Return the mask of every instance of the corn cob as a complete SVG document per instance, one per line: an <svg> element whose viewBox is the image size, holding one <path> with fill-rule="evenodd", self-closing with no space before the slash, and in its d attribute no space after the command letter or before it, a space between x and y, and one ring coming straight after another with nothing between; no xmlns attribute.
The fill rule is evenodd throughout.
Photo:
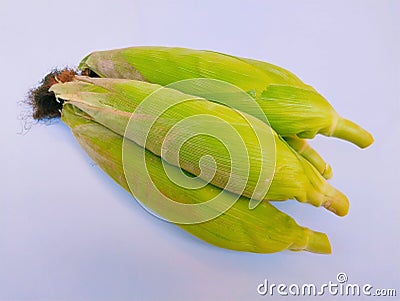
<svg viewBox="0 0 400 301"><path fill-rule="evenodd" d="M241 114L225 106L210 102L202 98L191 96L172 89L160 89L160 86L140 81L79 77L75 81L62 84L53 85L50 90L59 98L77 107L93 118L97 122L123 136L131 115L147 96L156 94L156 98L152 105L147 110L143 111L141 117L138 121L144 124L153 118L154 110L160 103L167 103L172 99L190 99L190 101L174 106L158 118L149 134L149 139L143 141L145 132L139 126L127 138L139 144L172 164L179 166L197 176L201 173L197 163L204 154L212 155L217 164L215 176L210 180L214 185L244 196L259 200L285 200L289 198L296 199L302 202L308 202L316 206L322 205L339 215L345 215L348 210L348 200L342 193L330 186L310 164L295 152L263 122L249 115L244 120ZM230 145L239 148L243 140L246 146L238 168L233 171L233 179L240 179L248 175L248 181L244 189L235 186L227 187L227 183L232 171L229 162L229 155L223 147L208 137L193 140L191 144L183 144L180 150L182 161L178 162L174 161L175 151L162 153L161 146L166 134L173 125L186 118L198 114L208 114L224 120L240 133L242 141L230 140ZM276 158L266 156L258 146L258 139L272 132L276 150ZM187 132L190 138L196 133L191 126L185 128L181 127L178 133ZM268 189L268 184L272 185L265 196L262 186L259 194L255 194L260 180L263 186ZM268 181L273 163L276 159L276 166L272 181ZM211 129L218 128L219 124L210 122L206 126ZM250 168L242 168L244 162L248 155ZM250 129L249 122L257 131L257 135ZM267 136L263 141L269 141ZM201 126L197 123L195 127Z"/></svg>
<svg viewBox="0 0 400 301"><path fill-rule="evenodd" d="M142 80L163 85L167 85L177 81L193 78L212 78L222 80L237 86L255 97L268 119L272 127L280 136L297 136L301 138L312 138L318 133L347 140L363 148L369 146L373 141L371 134L353 122L341 117L325 99L311 87L307 85L287 70L270 64L254 60L240 58L210 51L200 51L181 48L155 47L135 47L108 51L93 52L84 58L78 67L82 70L89 70L102 77L124 78Z"/></svg>
<svg viewBox="0 0 400 301"><path fill-rule="evenodd" d="M177 224L182 229L211 244L224 248L240 251L263 253L272 253L287 249L295 251L304 250L317 253L330 253L331 249L328 238L324 233L316 232L298 225L292 218L278 210L268 202L264 202L251 211L247 208L248 199L240 197L231 208L217 218L202 223L186 225L182 224ZM93 120L94 119L69 102L63 104L62 119L71 129L74 135L80 144L97 165L126 190L130 191L129 186L124 176L124 170L122 160L123 143L129 144L128 153L123 154L128 158L130 167L135 171L135 186L142 190L138 193L146 198L149 185L141 175L145 174L139 159L142 148L138 145L128 140ZM223 191L210 184L208 184L197 190L183 188L170 181L163 171L163 166L161 158L146 150L146 164L154 182L164 195L178 202L189 204L203 203L211 197L220 194L228 203L236 197L227 191ZM179 168L171 166L178 173ZM194 181L203 181L199 178Z"/></svg>
<svg viewBox="0 0 400 301"><path fill-rule="evenodd" d="M99 63L104 70L103 63L109 67L104 72L108 77L123 78L129 78L141 80L145 80L144 79L137 70L116 56L113 62L106 60L102 63L100 60L102 59L103 55L97 58L98 54L94 53L82 61L80 68L88 71L88 68L99 65ZM306 141L292 136L287 139L283 137L289 144L292 147L313 164L320 173L327 179L331 177L332 175L331 167L321 158L317 152L308 145ZM296 85L307 88L309 87L301 82L298 78L289 72L281 68L265 63L249 60L248 62L253 64L256 68L260 68L264 72L268 74L269 73L264 71L266 66L270 66L272 71L269 71L270 75L279 82ZM198 87L191 85L189 86L184 83L179 82L173 85L173 87L184 92L189 92L192 94L205 97L209 95L203 87ZM226 98L226 104L230 107L241 110L243 107L240 102L233 102L232 99ZM266 121L265 114L263 111L257 110L249 113L262 120L262 121ZM220 77L218 73L211 73L210 77L219 79ZM235 81L235 84L243 88L247 87L238 82L240 81ZM220 102L220 99L209 99L213 101ZM211 95L215 96L214 91ZM99 70L99 68L94 68L95 70ZM88 60L90 64L90 67L87 62ZM247 86L251 87L251 83ZM118 71L123 70L122 73ZM253 90L249 92L252 94ZM262 63L260 67L259 63Z"/></svg>

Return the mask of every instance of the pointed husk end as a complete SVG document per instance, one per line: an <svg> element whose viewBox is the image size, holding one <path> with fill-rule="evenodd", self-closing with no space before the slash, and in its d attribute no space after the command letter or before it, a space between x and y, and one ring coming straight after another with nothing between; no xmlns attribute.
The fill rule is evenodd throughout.
<svg viewBox="0 0 400 301"><path fill-rule="evenodd" d="M324 233L311 230L312 229L305 228L305 241L304 241L300 244L302 245L294 244L288 248L292 251L306 251L319 254L331 254L332 252L331 245L328 236Z"/></svg>
<svg viewBox="0 0 400 301"><path fill-rule="evenodd" d="M304 249L310 252L322 254L331 254L332 252L331 245L327 236L325 233L319 232L314 231L310 230L309 236L307 244Z"/></svg>
<svg viewBox="0 0 400 301"><path fill-rule="evenodd" d="M355 144L361 148L365 148L369 146L374 142L374 138L369 132L350 120L342 118L339 119L336 126L332 134L333 137L335 137L346 140Z"/></svg>
<svg viewBox="0 0 400 301"><path fill-rule="evenodd" d="M339 216L344 216L348 214L349 208L349 201L347 197L340 191L329 185L328 187L327 185L327 191L325 191L325 199L322 205L327 209Z"/></svg>

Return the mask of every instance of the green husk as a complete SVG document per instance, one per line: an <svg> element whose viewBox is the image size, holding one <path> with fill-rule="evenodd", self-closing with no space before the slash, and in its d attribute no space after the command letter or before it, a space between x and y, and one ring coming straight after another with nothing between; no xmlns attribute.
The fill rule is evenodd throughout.
<svg viewBox="0 0 400 301"><path fill-rule="evenodd" d="M305 139L298 138L297 136L288 136L283 139L293 148L293 149L301 155L315 167L322 176L326 179L332 178L333 172L331 166L325 162L323 158L319 155L317 151L315 151Z"/></svg>
<svg viewBox="0 0 400 301"><path fill-rule="evenodd" d="M82 70L88 69L103 77L123 78L144 80L161 85L167 85L180 80L195 78L212 78L222 80L237 86L253 96L262 108L272 127L280 136L297 136L301 138L312 138L318 133L328 136L332 136L347 140L363 148L369 146L373 141L372 135L362 128L354 123L342 118L325 99L311 87L307 85L287 70L270 64L254 60L240 58L210 51L201 51L182 48L154 47L131 47L131 48L94 52L85 57L78 66Z"/></svg>
<svg viewBox="0 0 400 301"><path fill-rule="evenodd" d="M298 225L292 218L278 210L268 202L264 202L251 211L248 207L249 198L240 197L228 211L216 218L202 223L188 225L178 224L181 228L195 236L211 244L224 248L240 251L263 253L271 253L287 249L296 251L301 250L325 254L332 252L328 238L324 233L316 232ZM140 170L138 159L142 150L140 146L128 140L124 141L123 137L104 126L94 121L92 117L88 115L67 101L62 108L62 120L68 125L83 148L99 167L124 188L129 191L129 186L126 181L122 162L122 148L124 142L129 145L129 153L123 155L128 158L128 163L137 175L135 179L137 187L141 187L144 195L146 195L146 188L150 183L143 182L145 178L141 176L145 171ZM150 152L145 150L147 168L155 185L167 196L177 202L188 204L202 203L220 192L228 202L237 197L226 191L221 190L210 184L196 190L182 188L169 180L163 170L162 159ZM171 166L178 173L179 168ZM202 181L200 178L195 181Z"/></svg>
<svg viewBox="0 0 400 301"><path fill-rule="evenodd" d="M233 138L228 137L231 146L239 147L243 140L247 151L244 155L243 160L249 156L250 166L248 181L244 191L235 191L236 187L227 190L258 200L277 200L296 199L302 202L308 202L316 206L322 205L339 215L347 215L348 207L348 200L343 194L328 184L311 164L294 151L264 123L250 115L246 116L248 121L241 120L242 116L230 108L210 102L204 99L187 95L172 89L163 89L159 86L140 81L115 79L78 77L76 81L62 84L53 85L51 89L57 97L70 103L82 110L97 122L121 135L125 135L125 130L132 113L145 98L151 94L158 93L153 105L167 102L172 99L193 99L179 106L173 107L162 115L153 126L147 141L143 141L143 132L140 125L146 126L146 122L152 117L154 107L149 107L145 114L138 120L139 126L128 138L149 150L157 156L161 156L168 162L180 167L197 176L201 173L198 167L199 158L204 154L211 155L217 162L216 176L210 182L221 188L226 188L226 184L232 172L229 162L229 155L224 148L215 141L207 137L184 144L180 150L181 161L177 164L168 155L168 149L164 156L161 152L161 145L169 129L179 121L196 114L207 114L214 115L226 121L241 133L242 141L238 142ZM260 149L257 145L260 135L272 134L276 149L276 162L275 173L272 180L267 178L269 169L275 162L269 153L260 157ZM267 195L263 194L254 194L260 177L266 188L270 185ZM199 124L193 124L194 128L190 127L180 128L191 137ZM207 128L218 132L218 124L207 123ZM238 173L232 176L239 178L245 176L245 169ZM257 135L252 131L249 122L253 128L257 128ZM268 141L268 137L264 137L264 141ZM177 152L172 151L171 155Z"/></svg>

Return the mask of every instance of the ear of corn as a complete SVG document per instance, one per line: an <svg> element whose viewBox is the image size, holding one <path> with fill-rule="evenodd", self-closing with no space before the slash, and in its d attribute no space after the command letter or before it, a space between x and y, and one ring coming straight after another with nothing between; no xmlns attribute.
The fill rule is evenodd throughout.
<svg viewBox="0 0 400 301"><path fill-rule="evenodd" d="M242 93L238 91L238 87L218 81L206 79L197 79L195 80L184 80L170 84L168 87L187 93L203 97L208 100L226 105L230 107L246 113L255 117L269 125L269 122L266 117L264 111L257 102L249 102L249 95L243 91ZM332 169L314 149L309 145L305 139L298 138L297 136L288 136L283 137L288 144L313 165L321 174L324 178L328 179L332 177Z"/></svg>
<svg viewBox="0 0 400 301"><path fill-rule="evenodd" d="M292 199L318 206L323 206L341 216L347 214L349 205L346 196L325 181L332 176L332 169L305 140L319 134L341 138L365 148L373 142L372 136L358 125L341 117L320 94L289 71L268 63L215 52L163 47L136 47L107 51L93 52L82 60L79 67L83 74L96 77L76 76L76 69L55 70L46 76L39 87L31 90L27 102L32 106L34 119L62 117L86 152L101 168L130 193L150 211L209 243L220 247L246 252L271 253L287 249L295 251L302 250L319 253L331 253L330 245L326 235L300 226L290 217L276 209L269 201Z"/></svg>
<svg viewBox="0 0 400 301"><path fill-rule="evenodd" d="M303 250L318 253L331 253L331 248L325 233L316 232L298 225L292 218L281 212L266 201L250 211L248 207L249 198L240 197L229 210L217 218L202 223L187 225L177 224L184 230L207 242L217 246L234 250L261 253L270 253L288 249L296 251ZM70 127L74 135L91 158L110 176L125 189L129 190L129 186L124 176L124 170L122 162L122 153L123 143L129 144L128 153L123 155L129 158L130 166L135 172L135 186L140 188L142 194L147 195L146 187L151 184L142 176L146 171L140 169L141 165L138 161L142 150L140 146L122 137L108 128L94 121L94 116L90 116L79 109L70 102L66 102L63 107L62 116L63 121ZM170 181L168 177L163 171L162 160L152 152L146 151L146 165L153 181L163 194L176 201L187 204L203 203L215 195L222 194L222 198L229 202L235 196L227 191L223 191L210 184L196 190L186 189ZM102 90L98 87L81 85L81 89L89 91ZM171 166L171 168L178 170L179 168ZM194 181L203 181L198 178Z"/></svg>
<svg viewBox="0 0 400 301"><path fill-rule="evenodd" d="M156 84L167 85L180 80L195 78L212 78L222 80L235 85L254 96L265 113L272 127L282 136L297 136L301 138L312 138L318 133L328 136L332 136L347 140L361 147L366 147L372 143L373 139L370 133L354 123L341 117L325 99L311 87L303 83L290 72L273 65L253 60L240 58L210 51L202 51L180 48L156 47L135 47L108 51L94 52L83 59L78 68L89 69L103 77L142 79Z"/></svg>
<svg viewBox="0 0 400 301"><path fill-rule="evenodd" d="M155 101L142 111L136 119L138 127L126 137L144 147L174 165L178 166L195 175L202 175L198 163L201 157L206 154L212 156L217 163L215 177L211 178L211 183L221 188L225 188L235 193L258 200L285 200L289 198L296 199L302 202L308 202L316 206L322 205L339 215L345 215L348 210L348 201L346 197L327 183L313 166L294 151L264 123L249 115L240 114L234 110L225 106L213 103L199 97L194 97L172 89L160 89L160 86L133 80L91 78L79 77L77 81L61 84L53 85L51 89L58 97L74 105L83 111L97 122L123 136L131 114L135 111L145 98L150 95L156 95ZM223 120L238 131L240 137L227 137L231 149L240 148L243 141L245 147L239 160L240 164L234 170L230 164L229 154L223 146L208 136L203 136L198 140L194 139L180 148L181 162L174 161L176 150L169 153L168 149L163 153L161 148L167 132L180 121L195 115L207 114ZM153 118L158 105L177 99L190 99L190 101L173 106L159 117L150 131L147 141L143 140L146 133L143 130ZM173 139L171 146L178 140L183 133L192 138L198 131L199 123L180 127ZM271 143L267 133L273 134L272 141L275 145L268 145L276 148L276 159L267 153L263 153L258 141L259 137L264 137L265 143ZM248 181L243 191L241 187L227 187L227 183L232 173L235 180L248 176ZM209 129L218 131L220 124L210 120L205 126ZM259 178L266 189L271 185L266 195L255 191L266 192L262 188L258 190ZM276 160L275 173L272 180L268 178ZM250 167L245 164L248 155ZM253 132L252 128L257 129L257 135Z"/></svg>

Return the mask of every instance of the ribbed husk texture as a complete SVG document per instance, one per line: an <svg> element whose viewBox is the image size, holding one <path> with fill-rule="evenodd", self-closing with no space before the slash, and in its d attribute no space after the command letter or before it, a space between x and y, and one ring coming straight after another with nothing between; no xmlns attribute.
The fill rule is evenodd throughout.
<svg viewBox="0 0 400 301"><path fill-rule="evenodd" d="M202 223L187 225L178 224L178 226L199 238L211 244L224 248L241 251L261 253L272 253L287 249L296 251L303 250L318 253L331 253L331 248L327 236L323 233L314 231L300 226L290 217L277 209L268 202L264 202L251 211L247 208L249 200L242 196L236 201L232 207L219 217ZM62 119L71 129L74 135L80 144L97 165L125 189L131 191L124 175L122 156L123 143L129 143L129 153L124 155L129 158L129 165L136 173L135 183L146 193L146 187L150 185L142 175L146 172L150 173L152 179L162 193L178 202L189 204L193 204L205 202L217 194L222 194L222 198L229 202L237 197L233 194L208 184L197 190L187 189L173 183L163 171L163 166L161 158L146 150L147 171L138 169L141 165L138 161L142 150L140 146L118 134L93 120L93 118L72 104L68 103L64 105Z"/></svg>
<svg viewBox="0 0 400 301"><path fill-rule="evenodd" d="M205 155L211 156L216 162L215 176L210 180L213 185L256 200L279 200L295 199L317 206L324 206L339 215L345 215L348 210L348 201L345 195L331 186L310 163L295 152L270 127L253 116L238 112L231 108L211 102L199 97L194 97L172 89L165 89L160 86L136 80L78 77L76 81L54 85L50 89L57 97L76 106L89 115L97 122L122 135L172 164L180 167L193 175L201 176L199 165L200 158ZM188 122L179 127L170 138L167 134L176 124L192 116L208 114L216 119L208 119L205 128L207 135L197 136L199 123ZM177 99L190 100L172 106L161 115L157 115L158 104ZM152 100L146 102L140 113L133 115L136 126L133 131L126 132L129 120L137 108L151 94ZM220 119L237 131L240 135L226 135L226 130L220 126ZM229 152L239 148L238 157L232 159ZM145 141L146 129L150 127L149 122L157 117L151 128ZM193 138L180 145L180 136ZM225 135L224 144L212 136L220 137ZM260 149L260 141L271 145ZM245 181L245 187L236 186L235 183ZM168 146L161 151L167 137L169 141ZM234 185L226 185L232 176ZM178 149L180 161L175 160ZM212 171L213 166L204 166Z"/></svg>

